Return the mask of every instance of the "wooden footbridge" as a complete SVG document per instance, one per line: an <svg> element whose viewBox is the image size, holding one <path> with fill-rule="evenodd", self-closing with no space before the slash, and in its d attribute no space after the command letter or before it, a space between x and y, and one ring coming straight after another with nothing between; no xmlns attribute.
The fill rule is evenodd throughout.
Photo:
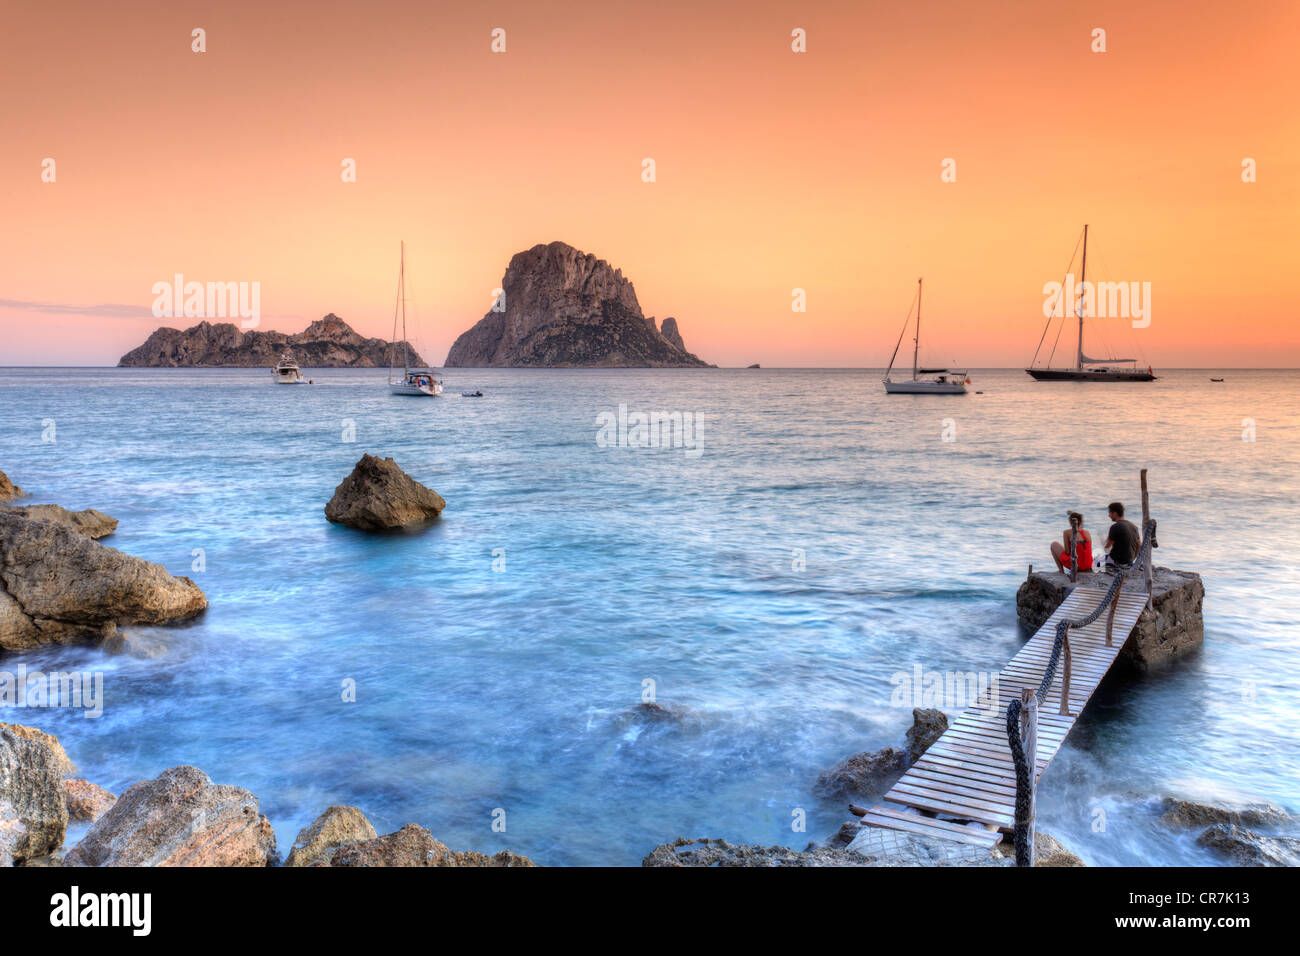
<svg viewBox="0 0 1300 956"><path fill-rule="evenodd" d="M1117 581L1110 575L1083 574L1065 600L997 676L996 697L965 711L861 820L866 825L991 847L1002 839L1003 831L1022 830L1017 845L1018 862L1032 861L1034 794L1039 780L1113 662L1149 602L1151 557L1155 524L1149 520L1145 469L1142 474L1144 513L1144 543L1135 571ZM1016 761L1009 739L1009 726L1017 726L1026 772L1018 790ZM1030 848L1021 848L1026 831Z"/></svg>

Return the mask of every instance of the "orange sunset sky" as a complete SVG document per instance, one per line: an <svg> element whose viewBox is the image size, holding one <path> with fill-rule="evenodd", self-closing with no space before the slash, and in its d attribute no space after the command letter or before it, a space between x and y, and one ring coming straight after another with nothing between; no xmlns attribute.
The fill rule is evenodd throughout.
<svg viewBox="0 0 1300 956"><path fill-rule="evenodd" d="M1300 365L1300 157L1300 2L1247 2L731 3L621 2L28 2L5 0L0 54L0 365L110 365L160 324L185 327L198 320L152 318L153 284L181 273L190 281L260 281L262 328L293 332L330 310L367 335L390 335L399 239L406 239L416 344L438 364L456 336L484 314L512 253L557 238L608 260L633 281L646 315L677 317L689 349L719 365L882 366L888 359L920 274L926 277L926 332L938 358L980 367L1027 363L1042 332L1043 283L1060 278L1083 223L1091 223L1090 261L1109 279L1152 283L1151 326L1135 332L1121 319L1098 331L1115 350L1161 367ZM793 288L807 290L807 313L791 312ZM345 157L356 158L357 183L340 181ZM494 27L506 29L506 53L490 51ZM791 52L793 29L807 31L807 53ZM1093 28L1106 29L1106 53L1091 52ZM191 52L193 28L206 30L206 53ZM641 182L644 157L656 160L657 182ZM1241 181L1245 157L1257 161L1257 183ZM957 182L941 182L941 162L955 159ZM41 181L44 158L56 160L56 182Z"/></svg>

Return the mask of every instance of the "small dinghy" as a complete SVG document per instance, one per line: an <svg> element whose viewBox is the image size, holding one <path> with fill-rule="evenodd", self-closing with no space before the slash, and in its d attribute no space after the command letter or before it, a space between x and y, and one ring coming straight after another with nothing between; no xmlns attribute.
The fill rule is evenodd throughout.
<svg viewBox="0 0 1300 956"><path fill-rule="evenodd" d="M484 393L480 391L464 391L461 393L462 397L483 397Z"/></svg>

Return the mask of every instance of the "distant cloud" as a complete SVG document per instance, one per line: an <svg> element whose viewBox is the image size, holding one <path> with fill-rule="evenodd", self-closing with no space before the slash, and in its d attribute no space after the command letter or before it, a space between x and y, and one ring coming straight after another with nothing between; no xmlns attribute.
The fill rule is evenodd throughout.
<svg viewBox="0 0 1300 956"><path fill-rule="evenodd" d="M82 315L114 318L159 320L153 315L152 305L133 305L106 303L94 305L78 305L11 299L0 299L0 309L12 309L51 314ZM303 319L302 315L290 313L263 313L262 317L272 319ZM168 321L180 321L184 317L176 317ZM191 322L196 323L202 320L194 317Z"/></svg>
<svg viewBox="0 0 1300 956"><path fill-rule="evenodd" d="M104 303L95 305L77 305L9 299L0 299L0 308L57 314L90 315L120 318L153 318L151 306Z"/></svg>

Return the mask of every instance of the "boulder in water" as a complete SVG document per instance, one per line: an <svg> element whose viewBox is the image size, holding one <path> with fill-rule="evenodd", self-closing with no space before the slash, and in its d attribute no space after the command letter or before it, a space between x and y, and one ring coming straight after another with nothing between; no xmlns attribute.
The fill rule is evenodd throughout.
<svg viewBox="0 0 1300 956"><path fill-rule="evenodd" d="M4 511L31 519L51 521L63 525L94 539L102 538L114 532L118 524L118 520L94 509L87 509L79 511L70 511L56 504L41 504L35 505L4 507Z"/></svg>
<svg viewBox="0 0 1300 956"><path fill-rule="evenodd" d="M62 783L66 794L69 820L80 822L95 822L110 808L117 799L114 795L103 788L83 779L64 779Z"/></svg>
<svg viewBox="0 0 1300 956"><path fill-rule="evenodd" d="M1208 848L1223 856L1234 865L1245 866L1288 867L1300 866L1300 839L1289 837L1273 837L1260 835L1244 827L1230 823L1220 823L1207 828L1197 839L1198 845Z"/></svg>
<svg viewBox="0 0 1300 956"><path fill-rule="evenodd" d="M438 493L411 478L390 458L383 459L365 453L348 477L337 487L333 496L325 507L325 515L329 521L368 531L379 531L409 528L438 517L447 504Z"/></svg>
<svg viewBox="0 0 1300 956"><path fill-rule="evenodd" d="M12 511L0 510L0 650L19 650L43 644L101 640L112 633L118 624L166 624L193 618L209 605L202 591L189 578L172 576L163 567L99 544L72 528L53 521L29 518Z"/></svg>

